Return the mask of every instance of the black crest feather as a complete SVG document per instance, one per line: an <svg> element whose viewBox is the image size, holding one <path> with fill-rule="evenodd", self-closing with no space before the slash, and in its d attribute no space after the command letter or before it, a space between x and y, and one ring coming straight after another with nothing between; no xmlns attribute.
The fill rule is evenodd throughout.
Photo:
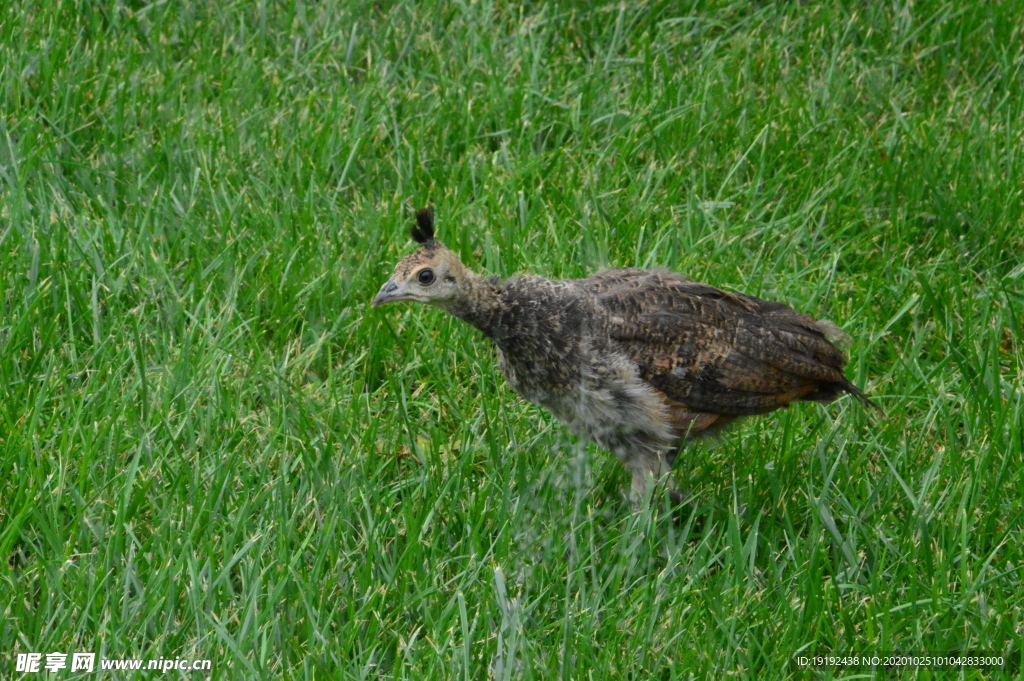
<svg viewBox="0 0 1024 681"><path fill-rule="evenodd" d="M434 240L434 216L432 208L428 207L420 209L416 213L416 223L411 229L411 235L414 241L421 244L425 244Z"/></svg>

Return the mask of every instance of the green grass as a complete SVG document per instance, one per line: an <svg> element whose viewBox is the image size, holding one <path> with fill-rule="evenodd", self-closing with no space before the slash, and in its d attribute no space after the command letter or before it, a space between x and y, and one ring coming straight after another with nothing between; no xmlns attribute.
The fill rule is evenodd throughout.
<svg viewBox="0 0 1024 681"><path fill-rule="evenodd" d="M1019 678L1024 619L1024 151L1024 15L1013 2L592 3L205 1L10 1L0 11L0 678L12 678L17 652L94 652L105 658L211 658L213 679L527 679L848 678ZM879 420L848 399L759 417L683 454L674 474L692 496L682 508L634 514L623 496L628 477L608 453L578 444L544 412L520 402L502 381L489 345L472 329L429 308L367 306L395 261L408 251L411 208L434 204L440 237L480 272L580 276L607 265L663 266L723 287L777 300L842 324L854 338L848 374L889 412ZM799 668L797 652L980 651L1005 655L1005 668Z"/></svg>

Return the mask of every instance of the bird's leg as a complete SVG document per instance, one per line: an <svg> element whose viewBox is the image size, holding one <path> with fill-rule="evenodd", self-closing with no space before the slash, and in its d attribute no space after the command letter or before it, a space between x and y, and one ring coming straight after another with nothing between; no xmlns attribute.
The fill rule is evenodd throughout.
<svg viewBox="0 0 1024 681"><path fill-rule="evenodd" d="M653 488L663 477L667 478L668 492L673 503L680 503L683 498L676 488L674 480L668 475L671 468L666 452L660 451L621 451L617 452L619 458L632 475L630 498L634 506L639 509L642 505L649 488Z"/></svg>
<svg viewBox="0 0 1024 681"><path fill-rule="evenodd" d="M686 498L685 494L679 491L674 478L669 477L669 489L668 491L672 505L677 506L683 502ZM681 449L681 445L674 445L662 454L669 471L672 468L676 460Z"/></svg>

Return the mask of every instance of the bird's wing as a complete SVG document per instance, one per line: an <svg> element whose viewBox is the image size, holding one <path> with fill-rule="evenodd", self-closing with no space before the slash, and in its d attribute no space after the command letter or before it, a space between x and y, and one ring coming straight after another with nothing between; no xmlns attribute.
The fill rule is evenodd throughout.
<svg viewBox="0 0 1024 681"><path fill-rule="evenodd" d="M845 378L842 369L846 358L825 336L824 330L815 320L783 305L725 291L669 273L628 269L605 270L576 283L592 295L605 338L635 361L643 379L665 396L667 403L678 404L688 411L737 416L768 412L797 400L828 400L853 387Z"/></svg>

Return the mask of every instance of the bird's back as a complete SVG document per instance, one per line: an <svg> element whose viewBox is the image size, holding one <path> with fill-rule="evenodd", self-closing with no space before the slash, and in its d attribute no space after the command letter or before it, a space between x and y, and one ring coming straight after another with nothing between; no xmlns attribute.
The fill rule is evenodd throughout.
<svg viewBox="0 0 1024 681"><path fill-rule="evenodd" d="M843 376L844 354L827 338L834 328L779 303L723 291L672 273L623 268L602 271L586 279L573 280L573 284L591 295L596 313L593 332L635 362L642 378L662 395L671 408L686 413L683 423L690 423L695 412L733 417L768 412L800 400L830 401L845 391L864 399L862 393ZM710 425L720 420L702 419ZM700 430L691 423L688 430Z"/></svg>

